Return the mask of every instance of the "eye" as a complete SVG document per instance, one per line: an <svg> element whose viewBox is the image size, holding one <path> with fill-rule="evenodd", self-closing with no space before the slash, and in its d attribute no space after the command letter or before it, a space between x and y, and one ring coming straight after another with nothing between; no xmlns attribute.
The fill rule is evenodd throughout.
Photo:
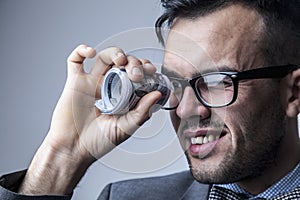
<svg viewBox="0 0 300 200"><path fill-rule="evenodd" d="M170 79L170 80L172 87L172 91L176 93L181 93L182 89L182 83L178 80L174 79Z"/></svg>
<svg viewBox="0 0 300 200"><path fill-rule="evenodd" d="M203 78L203 82L209 87L221 87L225 88L230 87L233 85L231 78L226 75L222 74L215 74L211 75L208 75Z"/></svg>
<svg viewBox="0 0 300 200"><path fill-rule="evenodd" d="M225 88L232 87L233 85L232 80L231 79L227 77L228 78L224 78L222 82L222 83Z"/></svg>
<svg viewBox="0 0 300 200"><path fill-rule="evenodd" d="M173 79L170 80L173 87L176 88L181 88L181 84L180 81L174 79L172 80Z"/></svg>

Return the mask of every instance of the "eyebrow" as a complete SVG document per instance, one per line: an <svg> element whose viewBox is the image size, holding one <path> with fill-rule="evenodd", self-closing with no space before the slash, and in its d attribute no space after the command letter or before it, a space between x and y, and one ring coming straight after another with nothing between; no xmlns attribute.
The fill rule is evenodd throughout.
<svg viewBox="0 0 300 200"><path fill-rule="evenodd" d="M232 69L225 65L221 65L223 66L216 66L209 68L211 69L206 69L200 72L197 72L193 73L191 78L203 75L204 74L215 72L237 72L237 70ZM170 77L180 78L184 78L185 80L185 77L183 77L178 73L174 71L169 70L163 65L162 64L161 70L162 74L164 74Z"/></svg>
<svg viewBox="0 0 300 200"><path fill-rule="evenodd" d="M168 70L168 68L167 70L163 64L161 68L161 73L170 77L182 78L182 76L180 76L177 72Z"/></svg>

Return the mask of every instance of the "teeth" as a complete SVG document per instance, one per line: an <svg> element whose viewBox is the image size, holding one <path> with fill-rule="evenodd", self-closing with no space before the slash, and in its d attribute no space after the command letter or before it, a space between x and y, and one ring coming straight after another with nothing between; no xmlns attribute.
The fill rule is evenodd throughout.
<svg viewBox="0 0 300 200"><path fill-rule="evenodd" d="M205 136L203 140L203 144L209 143L208 142L208 138Z"/></svg>
<svg viewBox="0 0 300 200"><path fill-rule="evenodd" d="M208 142L212 142L212 141L216 140L216 137L212 135L209 135L208 138Z"/></svg>
<svg viewBox="0 0 300 200"><path fill-rule="evenodd" d="M202 144L203 142L203 137L198 137L194 138L195 137L191 138L191 143L194 144Z"/></svg>
<svg viewBox="0 0 300 200"><path fill-rule="evenodd" d="M213 135L208 135L210 136L204 136L206 137L201 136L197 137L192 137L191 139L191 143L194 144L206 144L206 143L215 141L215 140L218 138Z"/></svg>

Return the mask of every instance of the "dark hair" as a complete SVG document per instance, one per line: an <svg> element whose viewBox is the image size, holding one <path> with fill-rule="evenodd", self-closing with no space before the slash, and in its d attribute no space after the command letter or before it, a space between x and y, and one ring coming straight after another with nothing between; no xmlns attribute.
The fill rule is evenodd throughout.
<svg viewBox="0 0 300 200"><path fill-rule="evenodd" d="M264 41L267 46L265 50L266 58L273 61L275 58L283 60L289 54L300 62L300 49L300 0L160 0L165 11L158 19L155 24L157 36L160 42L164 44L162 33L162 29L165 25L169 27L171 26L175 18L194 19L198 17L204 16L221 9L234 4L238 4L257 11L262 17L265 25L264 36Z"/></svg>

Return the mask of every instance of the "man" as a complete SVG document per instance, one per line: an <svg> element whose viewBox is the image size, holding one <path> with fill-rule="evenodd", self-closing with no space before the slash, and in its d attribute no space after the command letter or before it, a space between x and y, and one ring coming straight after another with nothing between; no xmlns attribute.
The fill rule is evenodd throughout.
<svg viewBox="0 0 300 200"><path fill-rule="evenodd" d="M157 27L162 27L166 22L171 28L165 43L165 53L163 71L170 79L175 89L170 98L174 109L170 111L172 122L189 162L193 178L186 172L164 177L134 180L111 184L104 189L99 199L291 199L300 199L300 144L298 132L297 117L300 111L300 46L299 1L222 1L166 0L162 2L166 10L156 23ZM144 96L133 110L124 115L118 116L103 115L94 107L95 93L101 82L99 78L106 73L108 66L125 67L131 81L140 81L145 74L152 74L155 70L150 61L128 56L120 49L115 47L103 50L98 56L97 63L90 74L85 73L82 64L85 58L95 57L95 50L82 44L74 50L68 59L68 76L64 90L55 110L48 135L34 157L27 171L3 176L1 180L1 194L4 199L26 199L30 197L34 199L70 199L73 190L90 165L97 159L109 152L116 145L129 138L134 131L151 116L151 107L161 98L161 94L156 91ZM163 39L158 28L159 39ZM101 97L96 92L96 99Z"/></svg>

